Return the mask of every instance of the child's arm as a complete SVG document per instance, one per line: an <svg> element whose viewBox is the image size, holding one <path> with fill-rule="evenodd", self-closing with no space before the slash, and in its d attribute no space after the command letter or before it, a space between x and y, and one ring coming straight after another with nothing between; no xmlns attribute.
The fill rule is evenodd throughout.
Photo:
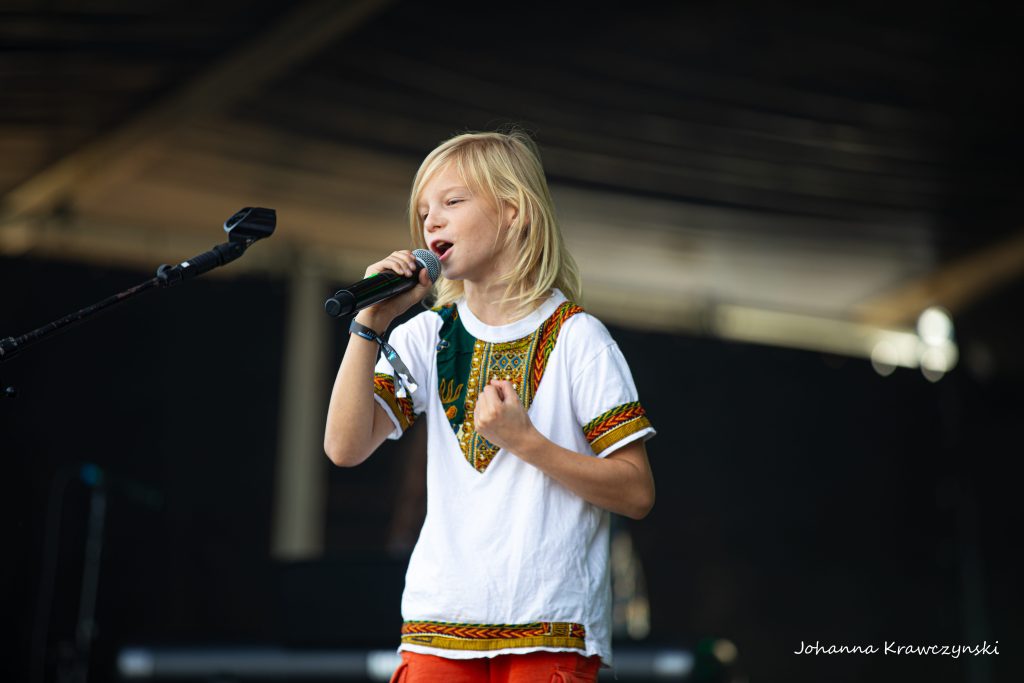
<svg viewBox="0 0 1024 683"><path fill-rule="evenodd" d="M337 466L356 466L371 455L394 428L384 409L373 399L373 379L378 347L376 343L354 335L350 338L331 395L327 416L324 443L325 452L331 461ZM420 273L420 284L407 292L362 310L355 316L357 322L381 334L387 329L395 318L425 296L431 284L425 267ZM366 277L386 270L408 276L415 272L416 261L409 251L399 251L367 268Z"/></svg>
<svg viewBox="0 0 1024 683"><path fill-rule="evenodd" d="M589 502L607 510L635 519L644 518L653 506L655 497L654 481L643 440L633 441L603 458L584 455L559 446L542 435L532 424L512 384L503 380L493 380L478 397L474 415L474 424L477 432L496 445L505 449L538 468Z"/></svg>

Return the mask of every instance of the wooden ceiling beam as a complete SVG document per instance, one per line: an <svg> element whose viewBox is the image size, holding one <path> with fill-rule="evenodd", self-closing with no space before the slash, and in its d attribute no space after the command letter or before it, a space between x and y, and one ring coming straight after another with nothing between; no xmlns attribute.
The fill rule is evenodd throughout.
<svg viewBox="0 0 1024 683"><path fill-rule="evenodd" d="M206 72L135 118L56 162L9 191L0 202L0 213L3 223L11 223L34 215L47 214L55 206L74 200L76 192L83 186L96 186L122 178L150 158L145 149L170 131L200 116L213 113L279 76L291 67L340 37L356 30L392 0L355 0L345 3L328 0L316 0L302 6L273 29L236 50Z"/></svg>
<svg viewBox="0 0 1024 683"><path fill-rule="evenodd" d="M992 291L1024 275L1024 231L1020 231L966 256L939 267L925 276L902 284L858 306L855 317L862 323L881 326L912 326L925 308L939 305L954 315L963 311Z"/></svg>

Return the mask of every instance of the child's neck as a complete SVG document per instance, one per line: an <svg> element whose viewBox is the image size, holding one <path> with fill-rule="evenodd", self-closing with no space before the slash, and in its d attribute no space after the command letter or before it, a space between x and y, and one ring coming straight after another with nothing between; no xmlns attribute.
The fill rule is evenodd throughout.
<svg viewBox="0 0 1024 683"><path fill-rule="evenodd" d="M475 317L485 324L492 326L500 326L509 324L521 319L530 313L518 308L515 302L503 301L505 293L505 285L499 283L481 284L468 281L464 281L464 291L466 303Z"/></svg>

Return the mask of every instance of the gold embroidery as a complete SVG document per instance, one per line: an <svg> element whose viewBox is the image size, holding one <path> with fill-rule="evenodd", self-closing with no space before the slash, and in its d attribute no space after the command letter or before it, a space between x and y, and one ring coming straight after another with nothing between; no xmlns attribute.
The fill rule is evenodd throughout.
<svg viewBox="0 0 1024 683"><path fill-rule="evenodd" d="M415 421L417 416L414 412L412 400L407 397L397 397L393 377L384 373L374 373L374 393L382 398L387 404L391 412L399 423L400 427L403 432Z"/></svg>
<svg viewBox="0 0 1024 683"><path fill-rule="evenodd" d="M533 395L528 389L527 377L542 329L538 328L533 334L514 341L495 343L489 343L479 340L475 341L465 404L465 418L456 436L467 460L478 471L483 472L493 459L499 448L475 432L474 412L477 398L491 379L502 379L512 382L523 406L528 409L532 402Z"/></svg>
<svg viewBox="0 0 1024 683"><path fill-rule="evenodd" d="M581 624L564 622L541 622L529 624L501 625L469 624L423 621L407 621L402 625L402 643L420 644L443 649L480 651L524 647L563 647L585 649L586 630Z"/></svg>
<svg viewBox="0 0 1024 683"><path fill-rule="evenodd" d="M635 433L651 426L644 409L639 402L628 402L603 413L586 424L582 429L595 454L599 454L615 443Z"/></svg>
<svg viewBox="0 0 1024 683"><path fill-rule="evenodd" d="M464 385L460 383L458 386L453 388L454 383L454 379L444 380L442 379L439 384L439 392L442 403L446 404L455 402L461 393Z"/></svg>

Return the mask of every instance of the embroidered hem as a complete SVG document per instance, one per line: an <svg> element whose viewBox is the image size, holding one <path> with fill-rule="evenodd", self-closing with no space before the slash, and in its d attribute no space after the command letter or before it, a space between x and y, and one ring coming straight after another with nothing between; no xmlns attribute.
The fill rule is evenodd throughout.
<svg viewBox="0 0 1024 683"><path fill-rule="evenodd" d="M461 624L456 623L425 621L405 621L402 627L401 643L454 650L475 650L482 651L526 647L564 647L585 650L585 628L581 624L566 622L542 622L514 625Z"/></svg>

